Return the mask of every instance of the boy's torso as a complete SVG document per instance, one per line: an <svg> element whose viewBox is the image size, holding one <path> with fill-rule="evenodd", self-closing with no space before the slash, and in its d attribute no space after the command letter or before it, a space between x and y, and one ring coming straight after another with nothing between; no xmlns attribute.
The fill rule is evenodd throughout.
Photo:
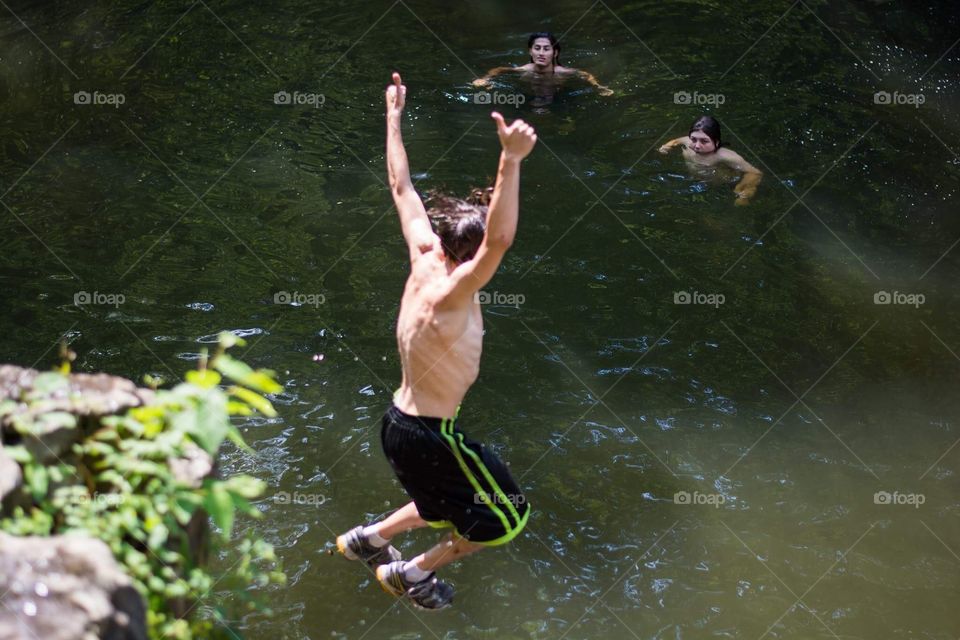
<svg viewBox="0 0 960 640"><path fill-rule="evenodd" d="M429 255L422 255L411 267L401 302L396 332L404 379L394 402L403 412L413 415L453 417L467 391L477 377L482 350L483 322L479 304L473 299L462 306L443 305L443 295L446 290L448 276L443 262Z"/></svg>

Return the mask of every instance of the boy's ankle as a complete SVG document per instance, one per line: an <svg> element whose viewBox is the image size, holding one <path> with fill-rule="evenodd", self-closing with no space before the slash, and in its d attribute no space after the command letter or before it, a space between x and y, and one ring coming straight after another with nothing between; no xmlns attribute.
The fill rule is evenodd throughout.
<svg viewBox="0 0 960 640"><path fill-rule="evenodd" d="M389 538L383 538L378 531L378 525L365 526L363 530L363 535L369 544L375 547L383 547L389 543Z"/></svg>

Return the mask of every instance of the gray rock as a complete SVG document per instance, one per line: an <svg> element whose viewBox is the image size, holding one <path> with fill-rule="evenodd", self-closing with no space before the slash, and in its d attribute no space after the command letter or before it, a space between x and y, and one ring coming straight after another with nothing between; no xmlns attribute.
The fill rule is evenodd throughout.
<svg viewBox="0 0 960 640"><path fill-rule="evenodd" d="M12 494L19 489L22 485L23 480L21 468L14 460L4 453L2 445L0 443L0 503L6 502L7 496Z"/></svg>
<svg viewBox="0 0 960 640"><path fill-rule="evenodd" d="M105 374L72 374L65 376L52 372L40 372L11 365L0 365L0 402L9 405L0 415L0 429L18 438L36 459L44 463L50 463L66 455L72 444L82 439L77 427L85 424L94 425L99 417L119 414L130 408L144 405L154 398L153 390L139 388L129 380Z"/></svg>
<svg viewBox="0 0 960 640"><path fill-rule="evenodd" d="M46 538L10 536L0 532L0 611L0 640L147 640L145 604L129 579L122 571L104 542L76 534Z"/></svg>

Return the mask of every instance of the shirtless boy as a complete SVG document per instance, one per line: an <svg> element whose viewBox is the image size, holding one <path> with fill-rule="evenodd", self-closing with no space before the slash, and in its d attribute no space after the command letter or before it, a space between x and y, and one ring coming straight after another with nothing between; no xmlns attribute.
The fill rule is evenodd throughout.
<svg viewBox="0 0 960 640"><path fill-rule="evenodd" d="M530 80L535 94L539 96L550 95L554 89L567 79L580 78L598 89L600 95L608 96L613 94L613 90L600 84L596 78L588 72L560 65L560 44L553 34L546 32L540 32L530 35L527 46L530 62L519 67L497 67L491 70L482 78L475 79L472 83L475 87L489 86L491 78L504 73L518 73Z"/></svg>
<svg viewBox="0 0 960 640"><path fill-rule="evenodd" d="M401 117L407 91L396 72L386 90L387 160L390 186L408 248L411 267L401 300L396 332L402 368L402 382L382 422L381 438L386 456L412 501L379 523L358 526L336 538L338 548L347 558L363 560L375 568L378 581L389 594L408 598L417 608L439 610L452 604L453 587L436 578L434 571L473 552L510 541L524 528L531 509L504 463L493 453L464 435L456 421L461 401L478 375L483 336L483 321L476 294L492 278L514 238L518 216L520 161L530 153L538 139L533 129L520 119L507 126L499 112L492 113L502 147L496 184L488 208L452 198L443 198L440 209L427 212L412 184L401 134ZM439 544L405 563L389 542L397 534L427 526L455 528ZM437 234L432 230L430 217L437 221Z"/></svg>
<svg viewBox="0 0 960 640"><path fill-rule="evenodd" d="M704 169L714 171L722 167L743 174L734 189L736 196L735 205L747 205L755 194L762 177L762 172L748 162L733 150L721 146L721 132L720 123L711 116L701 116L691 126L688 135L668 141L659 148L660 153L666 154L674 147L680 145L688 167L703 174Z"/></svg>

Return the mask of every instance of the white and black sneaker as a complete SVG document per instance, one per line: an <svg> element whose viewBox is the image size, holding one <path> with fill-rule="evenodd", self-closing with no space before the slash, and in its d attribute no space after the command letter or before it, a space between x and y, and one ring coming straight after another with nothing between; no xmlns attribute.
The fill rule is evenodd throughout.
<svg viewBox="0 0 960 640"><path fill-rule="evenodd" d="M383 589L388 593L397 597L407 597L416 608L428 611L437 611L448 607L453 603L454 589L451 585L440 580L432 573L419 582L412 582L407 580L404 574L404 567L406 563L402 561L396 561L376 567L376 573L378 581Z"/></svg>
<svg viewBox="0 0 960 640"><path fill-rule="evenodd" d="M401 560L401 553L390 544L378 548L369 542L363 532L365 526L359 525L337 537L336 544L340 553L350 560L362 560L372 567Z"/></svg>

